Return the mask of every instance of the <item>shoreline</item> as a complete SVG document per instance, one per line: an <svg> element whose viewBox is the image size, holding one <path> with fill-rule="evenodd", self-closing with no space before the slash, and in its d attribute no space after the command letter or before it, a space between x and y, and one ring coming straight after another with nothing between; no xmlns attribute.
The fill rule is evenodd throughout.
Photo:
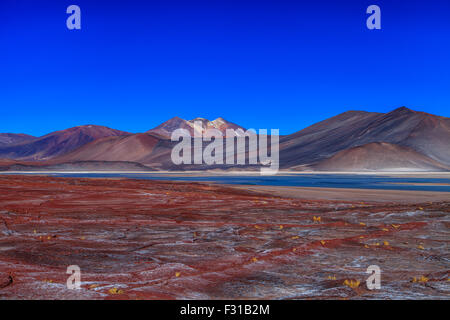
<svg viewBox="0 0 450 320"><path fill-rule="evenodd" d="M26 175L31 174L35 175L58 174L136 174L159 175L190 176L239 176L246 175L266 177L275 176L306 175L357 175L380 176L407 177L421 177L425 176L430 177L437 178L441 177L446 178L450 178L450 172L436 172L414 171L365 171L294 171L280 171L274 175L261 175L259 171L231 171L227 172L211 171L107 171L109 170L101 171L51 171L40 170L36 171L0 171L0 175L14 174L19 175L21 174Z"/></svg>
<svg viewBox="0 0 450 320"><path fill-rule="evenodd" d="M304 186L258 184L242 184L227 183L223 181L193 180L187 178L210 177L243 176L241 172L226 173L198 172L191 171L189 172L139 172L129 171L125 172L115 171L91 171L87 172L79 171L68 172L48 171L37 171L33 172L0 172L0 176L54 177L52 175L62 175L57 178L76 178L118 180L149 180L172 183L199 183L199 184L220 186L240 190L247 190L259 193L277 195L277 196L307 200L352 201L389 202L403 203L449 201L449 191L416 190L386 189L367 188L362 186L353 188L350 187ZM422 175L405 175L402 173L395 173L390 176L396 178L408 177L413 178L446 178L450 179L450 172L447 177L439 173L422 173ZM450 186L448 183L420 182L388 182L387 185L436 186ZM284 172L275 176L282 177L295 176L296 174L285 174ZM82 176L65 176L64 175L79 174ZM96 174L100 175L87 177L84 175ZM145 179L145 176L150 176L156 179ZM364 173L352 173L356 176L365 174ZM318 173L325 175L335 175L330 173ZM376 176L382 176L382 173L376 173ZM251 176L259 177L259 173ZM127 176L137 174L137 177ZM181 179L184 177L188 179Z"/></svg>
<svg viewBox="0 0 450 320"><path fill-rule="evenodd" d="M176 177L190 177L215 176L211 174L196 175L197 172L188 172L184 172L180 173L168 172L161 173L161 180L152 180L155 181L169 183L192 183L230 188L237 190L250 191L265 195L269 194L281 197L308 200L342 201L351 202L355 201L378 202L413 203L438 202L449 202L449 192L443 191L429 191L386 189L352 188L314 187L297 186L236 184L229 184L221 182L207 181L174 180L164 179L171 176ZM52 172L21 172L8 174L0 171L0 176L20 176L53 177L49 174L137 174L135 173L149 174L146 172L119 172L115 171L105 172ZM73 178L99 179L130 180L134 180L137 178L127 177L101 177L57 177L62 179ZM447 185L443 184L423 183L422 185ZM390 183L393 184L407 185L407 183ZM420 183L411 183L411 185L421 185ZM277 176L287 176L281 174Z"/></svg>
<svg viewBox="0 0 450 320"><path fill-rule="evenodd" d="M232 185L225 185L233 188L255 192L263 194L269 194L282 197L306 200L317 200L338 201L353 202L358 201L387 203L385 202L406 203L446 202L449 202L449 192L424 191L406 190L392 190L372 189L338 188L306 187L278 186Z"/></svg>

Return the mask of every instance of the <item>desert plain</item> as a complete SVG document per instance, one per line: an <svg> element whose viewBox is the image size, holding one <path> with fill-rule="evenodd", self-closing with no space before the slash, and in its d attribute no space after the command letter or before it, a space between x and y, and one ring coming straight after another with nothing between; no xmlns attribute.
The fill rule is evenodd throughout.
<svg viewBox="0 0 450 320"><path fill-rule="evenodd" d="M43 176L0 175L0 299L448 299L450 295L449 226L450 201L447 193L381 190L343 190L314 188L229 186L208 183L96 178L63 178ZM381 269L381 288L368 290L366 269L373 264ZM67 268L73 265L79 266L81 273L81 289L67 289Z"/></svg>

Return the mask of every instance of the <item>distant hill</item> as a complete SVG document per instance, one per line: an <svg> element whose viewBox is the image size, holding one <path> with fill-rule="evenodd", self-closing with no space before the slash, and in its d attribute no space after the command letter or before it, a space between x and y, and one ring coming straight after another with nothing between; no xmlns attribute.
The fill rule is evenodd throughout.
<svg viewBox="0 0 450 320"><path fill-rule="evenodd" d="M42 137L34 139L24 143L10 145L4 146L0 146L0 158L8 159L29 160L48 160L60 155L63 155L76 149L86 144L87 143L103 137L114 136L129 135L129 133L101 126L91 125L87 125L70 128L65 130L53 132Z"/></svg>
<svg viewBox="0 0 450 320"><path fill-rule="evenodd" d="M51 162L11 162L0 162L0 171L58 171L62 172L85 171L154 171L155 169L135 162L117 161L112 162L104 161L78 161L52 164Z"/></svg>
<svg viewBox="0 0 450 320"><path fill-rule="evenodd" d="M0 147L5 146L23 143L24 142L28 142L37 139L36 137L30 135L24 134L3 133L0 133Z"/></svg>

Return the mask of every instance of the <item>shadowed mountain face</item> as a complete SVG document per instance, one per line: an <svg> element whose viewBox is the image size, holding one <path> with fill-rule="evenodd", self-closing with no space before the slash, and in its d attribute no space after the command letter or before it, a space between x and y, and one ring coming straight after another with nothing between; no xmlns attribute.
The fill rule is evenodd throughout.
<svg viewBox="0 0 450 320"><path fill-rule="evenodd" d="M293 134L286 136L280 138L280 162L282 167L289 167L293 166L313 163L320 160L328 158L337 152L350 147L354 144L360 131L370 125L380 114L360 111L349 111L313 125Z"/></svg>
<svg viewBox="0 0 450 320"><path fill-rule="evenodd" d="M315 170L324 171L415 171L448 171L450 168L409 148L387 143L380 143L376 142L344 150L339 152L330 158L323 161L314 167Z"/></svg>
<svg viewBox="0 0 450 320"><path fill-rule="evenodd" d="M220 131L225 135L227 129L241 129L246 130L244 128L237 125L222 118L218 118L212 121L204 118L197 118L190 120L185 120L178 117L175 117L150 130L146 132L158 135L164 138L170 139L172 132L178 129L186 129L193 137L195 133L199 135L206 130L211 129L216 129Z"/></svg>
<svg viewBox="0 0 450 320"><path fill-rule="evenodd" d="M28 142L37 139L36 137L24 134L1 133L0 133L0 147L10 145L19 144L24 142Z"/></svg>
<svg viewBox="0 0 450 320"><path fill-rule="evenodd" d="M374 142L385 142L410 148L430 158L447 165L450 165L450 119L411 110L403 107L386 114L357 111L349 111L311 126L296 133L280 138L280 160L282 167L286 168L306 164L315 164L332 156L340 151Z"/></svg>
<svg viewBox="0 0 450 320"><path fill-rule="evenodd" d="M75 127L64 130L51 133L39 138L37 138L25 143L10 145L4 147L0 147L0 158L8 159L31 160L44 160L51 159L57 156L62 155L79 148L87 143L103 137L112 136L128 135L129 133L101 126L91 125Z"/></svg>

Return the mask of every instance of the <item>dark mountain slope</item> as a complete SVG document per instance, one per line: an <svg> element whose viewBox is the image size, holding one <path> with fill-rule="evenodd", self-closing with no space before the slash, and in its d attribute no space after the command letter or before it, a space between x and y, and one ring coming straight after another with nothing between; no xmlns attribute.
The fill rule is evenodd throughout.
<svg viewBox="0 0 450 320"><path fill-rule="evenodd" d="M332 156L340 151L374 142L385 142L410 148L428 157L447 165L450 165L450 119L412 110L403 107L385 114L363 112L359 111L350 111L316 124L298 132L280 139L280 160L282 167L286 168L299 165L314 164Z"/></svg>
<svg viewBox="0 0 450 320"><path fill-rule="evenodd" d="M416 170L425 171L448 171L450 168L409 148L387 143L380 143L370 143L362 146L356 147L341 151L330 158L325 160L314 166L314 170L325 171L412 171Z"/></svg>

